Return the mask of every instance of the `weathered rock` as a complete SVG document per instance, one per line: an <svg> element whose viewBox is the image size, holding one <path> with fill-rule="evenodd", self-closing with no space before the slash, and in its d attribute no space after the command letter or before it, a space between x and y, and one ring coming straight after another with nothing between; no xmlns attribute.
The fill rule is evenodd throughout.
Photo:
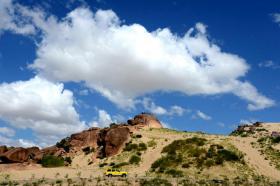
<svg viewBox="0 0 280 186"><path fill-rule="evenodd" d="M41 160L43 156L43 154L41 150L37 147L32 147L25 149L28 151L29 159L34 161L37 162Z"/></svg>
<svg viewBox="0 0 280 186"><path fill-rule="evenodd" d="M141 113L143 114L136 115L134 118L127 121L128 124L131 125L135 126L139 128L163 128L163 127L160 122L154 115L146 113Z"/></svg>
<svg viewBox="0 0 280 186"><path fill-rule="evenodd" d="M32 147L28 148L16 147L18 148L13 148L7 151L1 155L1 158L2 162L9 163L20 163L25 162L31 160L35 161L33 162L38 162L42 157L42 153L38 147Z"/></svg>
<svg viewBox="0 0 280 186"><path fill-rule="evenodd" d="M69 141L70 148L74 148L78 150L83 148L86 147L92 147L96 148L97 147L97 143L99 136L100 129L98 128L91 128L88 130L86 130L79 133L73 134L70 136Z"/></svg>
<svg viewBox="0 0 280 186"><path fill-rule="evenodd" d="M26 162L29 158L29 154L27 149L20 147L16 147L18 148L14 148L10 150L9 150L3 154L2 154L1 158L2 162L9 163L19 163Z"/></svg>
<svg viewBox="0 0 280 186"><path fill-rule="evenodd" d="M41 150L42 154L45 155L49 155L60 156L66 153L64 149L63 148L59 148L55 146L50 146L52 147L48 147Z"/></svg>
<svg viewBox="0 0 280 186"><path fill-rule="evenodd" d="M120 152L120 150L124 147L125 143L129 141L130 137L130 131L128 127L116 127L114 128L110 128L106 133L104 137L104 146L105 144L104 152L106 157L114 155Z"/></svg>

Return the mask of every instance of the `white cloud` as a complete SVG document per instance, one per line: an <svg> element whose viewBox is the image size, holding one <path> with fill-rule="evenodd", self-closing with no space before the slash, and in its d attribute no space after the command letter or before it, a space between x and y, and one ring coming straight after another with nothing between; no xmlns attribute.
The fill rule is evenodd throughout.
<svg viewBox="0 0 280 186"><path fill-rule="evenodd" d="M167 115L172 116L174 115L181 116L183 115L185 111L189 111L177 105L174 105L167 109L161 106L156 105L150 98L144 97L142 101L140 102L147 111L157 115Z"/></svg>
<svg viewBox="0 0 280 186"><path fill-rule="evenodd" d="M170 109L170 115L174 115L181 116L186 112L190 112L190 110L187 110L177 105L173 105Z"/></svg>
<svg viewBox="0 0 280 186"><path fill-rule="evenodd" d="M112 123L116 123L117 122L116 120L112 120L112 118L110 114L109 114L104 110L100 109L99 111L98 109L98 116L97 120L92 122L90 125L94 127L98 127L102 128L107 127Z"/></svg>
<svg viewBox="0 0 280 186"><path fill-rule="evenodd" d="M262 68L263 67L264 68L279 69L280 69L280 65L270 60L266 61L265 61L258 64L258 66Z"/></svg>
<svg viewBox="0 0 280 186"><path fill-rule="evenodd" d="M274 18L274 22L279 23L280 23L280 13L276 13L272 14L273 17Z"/></svg>
<svg viewBox="0 0 280 186"><path fill-rule="evenodd" d="M249 102L249 108L262 109L274 105L274 101L260 94L254 86L247 82L243 82L238 79L245 76L249 68L244 59L236 55L224 52L208 39L205 25L198 23L195 28L191 28L183 37L179 37L166 28L149 32L141 25L137 24L127 25L121 24L116 14L110 10L105 11L99 10L94 14L86 8L78 8L68 14L66 18L59 21L53 17L46 18L25 11L24 15L29 16L34 20L34 24L43 31L43 39L37 51L37 59L30 67L34 69L41 75L48 78L66 82L70 81L79 82L85 82L86 86L97 91L119 106L125 108L134 108L136 98L145 94L157 91L179 91L191 96L199 94L212 95L226 93L232 93ZM253 98L239 94L240 89L249 92L254 89Z"/></svg>
<svg viewBox="0 0 280 186"><path fill-rule="evenodd" d="M196 115L198 117L204 120L211 120L212 118L212 117L204 113L199 110L197 110Z"/></svg>
<svg viewBox="0 0 280 186"><path fill-rule="evenodd" d="M13 128L4 127L0 127L0 132L1 134L9 137L13 137L15 134L15 130L11 129Z"/></svg>
<svg viewBox="0 0 280 186"><path fill-rule="evenodd" d="M248 109L253 110L262 109L273 106L275 102L259 93L255 87L248 82L243 82L239 79L245 76L249 67L244 59L234 54L223 52L221 48L209 40L205 24L197 23L195 27L188 30L183 37L173 34L168 28L158 29L152 32L147 31L144 26L137 24L126 25L122 23L114 12L110 10L98 10L95 14L86 8L79 8L72 11L64 18L59 20L54 16L47 16L44 12L19 5L11 6L11 1L5 0L4 4L13 14L7 14L6 8L1 10L7 21L4 25L14 24L19 21L22 27L27 26L33 31L21 33L31 33L35 30L41 30L42 41L38 45L37 58L30 67L42 76L48 79L66 82L72 81L77 82L85 82L86 86L97 91L122 108L133 108L137 102L138 97L157 91L178 91L188 95L211 95L227 93L232 93L249 102ZM165 113L164 108L157 107L156 113ZM3 29L14 30L3 25ZM15 15L21 14L20 19Z"/></svg>
<svg viewBox="0 0 280 186"><path fill-rule="evenodd" d="M72 92L63 88L63 84L57 83L53 83L37 76L27 81L19 81L11 83L6 83L0 84L0 119L7 121L15 128L25 129L27 128L32 129L36 136L38 143L44 144L42 146L56 142L60 138L71 133L82 130L87 126L79 120L79 116L74 107L73 106L73 96Z"/></svg>
<svg viewBox="0 0 280 186"><path fill-rule="evenodd" d="M256 122L258 120L254 119L241 119L239 123L242 124L251 124Z"/></svg>
<svg viewBox="0 0 280 186"><path fill-rule="evenodd" d="M150 112L157 115L164 115L168 113L168 111L164 108L155 104L150 98L145 98L147 97L143 98L142 102L144 109L145 109Z"/></svg>
<svg viewBox="0 0 280 186"><path fill-rule="evenodd" d="M33 142L29 140L21 139L13 139L9 137L1 136L0 134L0 145L12 146L17 147L31 147L36 146L40 148L40 145L36 144Z"/></svg>
<svg viewBox="0 0 280 186"><path fill-rule="evenodd" d="M223 128L225 127L225 124L221 122L219 122L218 125L219 126Z"/></svg>
<svg viewBox="0 0 280 186"><path fill-rule="evenodd" d="M11 31L15 33L22 34L31 34L35 33L35 27L30 23L29 23L28 19L22 19L22 15L21 12L16 12L16 8L17 9L21 7L19 4L14 4L13 5L12 0L1 0L0 3L0 18L1 16L0 23L0 34L2 30L3 31L7 30Z"/></svg>

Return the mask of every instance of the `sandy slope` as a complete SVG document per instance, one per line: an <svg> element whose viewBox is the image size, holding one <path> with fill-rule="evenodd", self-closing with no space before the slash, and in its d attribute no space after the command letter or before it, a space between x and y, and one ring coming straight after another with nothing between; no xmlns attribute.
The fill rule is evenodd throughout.
<svg viewBox="0 0 280 186"><path fill-rule="evenodd" d="M279 180L280 176L280 171L279 171L275 168L269 164L269 160L265 160L264 158L257 149L253 148L250 143L252 142L256 142L256 139L254 138L248 137L244 138L240 137L231 137L232 141L232 142L238 149L244 153L245 153L245 159L249 164L253 168L257 170L257 172L265 176L267 176L273 179L278 180Z"/></svg>

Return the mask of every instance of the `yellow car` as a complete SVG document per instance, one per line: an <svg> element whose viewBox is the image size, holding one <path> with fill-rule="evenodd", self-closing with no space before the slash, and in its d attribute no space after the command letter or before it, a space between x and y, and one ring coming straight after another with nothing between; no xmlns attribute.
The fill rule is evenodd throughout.
<svg viewBox="0 0 280 186"><path fill-rule="evenodd" d="M126 177L128 173L124 171L120 171L119 169L109 169L105 172L105 176L111 177L114 176L119 176Z"/></svg>

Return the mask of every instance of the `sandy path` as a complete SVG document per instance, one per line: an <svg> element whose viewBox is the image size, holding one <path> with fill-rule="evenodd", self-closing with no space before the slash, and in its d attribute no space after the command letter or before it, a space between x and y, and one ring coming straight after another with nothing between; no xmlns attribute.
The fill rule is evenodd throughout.
<svg viewBox="0 0 280 186"><path fill-rule="evenodd" d="M245 138L237 137L232 137L231 136L233 145L235 145L238 149L244 153L245 153L245 160L249 163L252 168L256 169L258 173L276 180L279 180L280 178L280 171L279 171L275 168L274 167L269 165L270 160L265 160L264 158L257 149L252 147L250 143L256 141L256 139L249 137Z"/></svg>

